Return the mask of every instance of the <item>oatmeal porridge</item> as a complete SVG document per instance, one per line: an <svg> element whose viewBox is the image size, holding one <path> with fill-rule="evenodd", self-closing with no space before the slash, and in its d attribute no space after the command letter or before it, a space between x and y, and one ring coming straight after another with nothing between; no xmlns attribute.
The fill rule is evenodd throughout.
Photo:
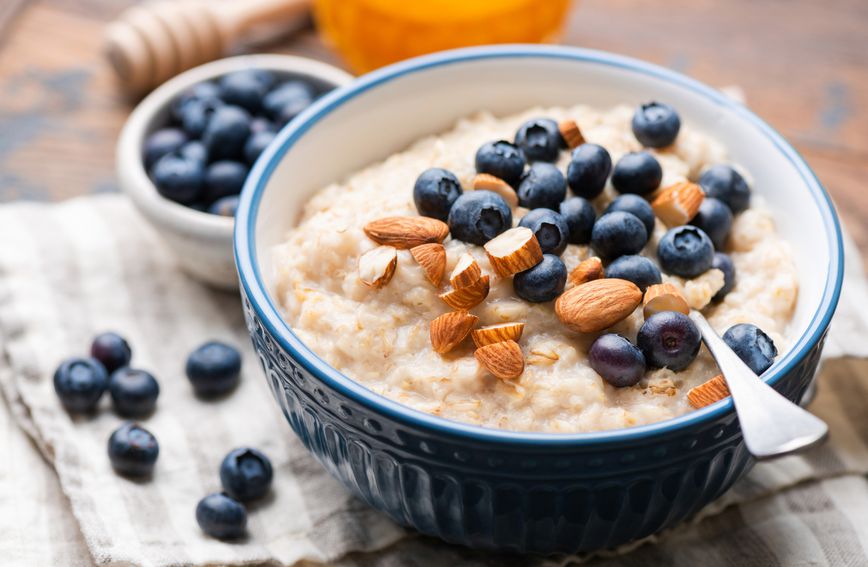
<svg viewBox="0 0 868 567"><path fill-rule="evenodd" d="M303 342L328 363L371 390L413 408L447 418L488 427L522 431L579 432L613 429L652 423L693 411L688 392L715 378L719 370L696 336L683 339L693 344L673 353L655 351L654 337L688 307L702 311L719 334L733 328L734 340L753 342L744 357L768 358L760 372L788 347L788 327L799 289L789 245L777 234L773 218L760 197L724 194L723 231L712 207L701 209L707 232L687 226L703 198L711 205L715 172L706 184L702 173L728 161L724 149L709 135L677 123L674 142L657 143L663 129L638 125L633 108L619 107L603 111L580 105L572 108L538 108L502 119L483 113L461 120L451 131L421 140L405 150L320 190L307 204L298 223L274 253L278 298L288 323ZM420 173L442 167L434 184L434 202L444 198L443 169L454 174L463 205L472 209L471 194L495 205L501 217L484 217L469 228L460 211L449 210L448 225L419 214L431 203L419 202ZM615 166L602 172L599 194L586 194L596 216L592 233L575 238L573 212L557 201L578 193L589 176L600 175L592 166L599 158ZM378 222L394 218L429 219L417 241L394 242ZM640 213L603 211L620 193L646 196L657 216L642 220ZM614 316L595 304L562 305L596 293L596 302L625 298ZM522 152L483 151L481 147L495 140L515 140ZM556 240L561 221L544 222L559 208L571 234L569 245ZM711 241L731 260L729 266L711 262ZM638 374L624 369L624 353L640 361ZM561 149L546 156L545 137L560 140ZM510 224L485 233L498 219ZM549 124L560 124L560 132L545 132ZM518 170L508 161L519 155Z"/></svg>

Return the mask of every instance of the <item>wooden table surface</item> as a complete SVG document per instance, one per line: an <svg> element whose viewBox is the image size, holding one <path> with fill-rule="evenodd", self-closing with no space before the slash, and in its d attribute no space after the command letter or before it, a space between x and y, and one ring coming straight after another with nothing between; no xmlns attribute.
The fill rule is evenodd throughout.
<svg viewBox="0 0 868 567"><path fill-rule="evenodd" d="M788 0L671 0L656 2L645 0L578 0L569 18L563 43L612 51L652 61L688 74L714 86L741 85L750 107L796 145L832 194L864 257L868 258L868 58L868 2L864 0ZM113 167L115 139L133 103L121 95L99 53L103 26L132 2L125 0L0 0L0 202L21 199L56 200L84 194L117 191ZM301 54L340 63L311 30L269 50Z"/></svg>

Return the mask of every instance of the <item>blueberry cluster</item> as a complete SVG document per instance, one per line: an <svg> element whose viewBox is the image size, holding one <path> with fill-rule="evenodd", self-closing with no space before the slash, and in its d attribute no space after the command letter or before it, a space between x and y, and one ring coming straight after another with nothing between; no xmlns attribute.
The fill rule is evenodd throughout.
<svg viewBox="0 0 868 567"><path fill-rule="evenodd" d="M275 137L277 130L310 105L323 91L308 81L297 78L286 79L266 70L244 70L228 74L215 81L200 83L179 96L171 105L169 123L151 134L144 143L143 158L144 164L159 193L166 198L195 209L223 216L234 216L238 202L238 196L251 166Z"/></svg>
<svg viewBox="0 0 868 567"><path fill-rule="evenodd" d="M269 492L273 477L273 468L267 456L257 449L245 447L232 450L222 461L219 472L223 491L209 494L200 500L196 508L196 520L200 527L207 535L223 540L242 538L246 531L247 515L245 504L261 499Z"/></svg>
<svg viewBox="0 0 868 567"><path fill-rule="evenodd" d="M662 282L661 272L692 279L715 267L723 272L725 284L712 300L720 303L734 287L736 274L732 259L723 251L734 217L749 206L750 189L743 177L730 165L715 165L703 173L698 182L706 196L690 224L671 228L660 238L656 251L658 263L642 255L656 227L656 215L648 199L659 190L664 171L652 152L645 149L624 154L614 165L607 149L595 143L582 143L573 150L565 174L554 163L567 145L557 122L547 118L534 118L521 125L512 141L500 140L484 143L475 154L476 172L499 178L514 189L520 206L530 210L517 224L534 232L544 256L537 265L513 277L515 295L532 302L553 301L564 289L568 274L560 256L569 244L589 245L606 264L606 277L630 280L642 290ZM599 336L590 349L590 365L611 384L619 387L635 385L649 367L683 370L696 358L700 343L700 333L689 317L677 312L661 312L648 318L640 330L636 345L616 334ZM433 168L421 173L414 186L414 200L419 214L448 222L452 238L481 246L513 226L513 212L506 199L494 191L477 190L464 193L457 176L443 168ZM651 101L636 108L631 124L634 136L646 148L663 148L674 144L681 127L680 115L670 105ZM742 350L735 349L758 374L774 359L774 345L758 328L755 332L736 332L730 340ZM609 181L618 195L599 215L592 201L602 194Z"/></svg>

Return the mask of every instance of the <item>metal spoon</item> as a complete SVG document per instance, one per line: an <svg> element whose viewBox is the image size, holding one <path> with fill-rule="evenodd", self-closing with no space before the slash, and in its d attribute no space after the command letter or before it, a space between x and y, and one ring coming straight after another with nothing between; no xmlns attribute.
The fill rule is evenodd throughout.
<svg viewBox="0 0 868 567"><path fill-rule="evenodd" d="M756 459L770 459L805 449L823 440L829 431L825 422L785 398L762 380L737 356L713 329L703 315L696 311L691 311L690 316L700 330L703 341L717 363L730 390L747 448Z"/></svg>

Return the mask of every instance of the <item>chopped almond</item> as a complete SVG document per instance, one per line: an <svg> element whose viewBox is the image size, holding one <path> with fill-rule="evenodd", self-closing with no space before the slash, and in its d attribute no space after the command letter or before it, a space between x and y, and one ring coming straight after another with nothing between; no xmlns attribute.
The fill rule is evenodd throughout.
<svg viewBox="0 0 868 567"><path fill-rule="evenodd" d="M490 287L490 279L487 274L482 276L475 282L469 286L454 289L440 295L440 298L451 307L458 310L468 310L474 307L480 303L487 297Z"/></svg>
<svg viewBox="0 0 868 567"><path fill-rule="evenodd" d="M722 375L718 375L704 383L689 390L687 394L688 401L694 408L698 409L712 404L718 401L730 396L730 391Z"/></svg>
<svg viewBox="0 0 868 567"><path fill-rule="evenodd" d="M585 142L582 132L574 120L563 120L558 125L560 133L566 144L569 149L574 149Z"/></svg>
<svg viewBox="0 0 868 567"><path fill-rule="evenodd" d="M524 323L518 322L510 322L506 323L485 326L472 331L472 338L477 347L481 347L499 342L503 342L509 340L518 341L521 337L524 327Z"/></svg>
<svg viewBox="0 0 868 567"><path fill-rule="evenodd" d="M478 348L475 352L475 357L479 363L495 376L501 379L513 379L518 377L523 373L525 365L524 357L520 347L515 341L511 340L495 343Z"/></svg>
<svg viewBox="0 0 868 567"><path fill-rule="evenodd" d="M656 216L660 218L668 227L680 226L688 223L696 215L705 196L701 187L695 183L687 182L680 182L666 188L657 193L651 204Z"/></svg>
<svg viewBox="0 0 868 567"><path fill-rule="evenodd" d="M363 284L373 288L378 289L386 285L391 279L394 274L397 264L397 249L391 246L379 246L369 251L364 253L359 259L358 265L359 277Z"/></svg>
<svg viewBox="0 0 868 567"><path fill-rule="evenodd" d="M461 343L467 336L478 321L479 318L464 311L457 311L444 314L438 317L431 322L430 329L430 337L432 345L435 351L442 354L451 351Z"/></svg>
<svg viewBox="0 0 868 567"><path fill-rule="evenodd" d="M577 265L570 273L568 278L571 283L576 286L595 280L600 279L604 277L604 271L601 259L597 257L590 257Z"/></svg>
<svg viewBox="0 0 868 567"><path fill-rule="evenodd" d="M450 276L450 284L455 288L467 287L475 283L481 277L482 273L480 266L473 256L469 253L464 253L459 258Z"/></svg>
<svg viewBox="0 0 868 567"><path fill-rule="evenodd" d="M427 278L435 287L439 287L445 272L446 264L446 254L445 249L441 243L429 243L413 247L410 251L413 257L423 270Z"/></svg>
<svg viewBox="0 0 868 567"><path fill-rule="evenodd" d="M488 255L492 267L499 276L506 277L531 268L543 260L543 254L536 237L532 231L525 227L515 227L504 232L485 244L484 248Z"/></svg>
<svg viewBox="0 0 868 567"><path fill-rule="evenodd" d="M445 222L427 217L407 217L389 217L376 220L366 224L363 230L368 237L379 244L394 246L399 249L409 249L427 243L438 243L443 241L449 233L449 229Z"/></svg>
<svg viewBox="0 0 868 567"><path fill-rule="evenodd" d="M519 205L518 197L515 190L505 181L493 175L485 173L480 173L473 178L471 186L475 190L486 190L491 191L501 196L511 208L515 208Z"/></svg>
<svg viewBox="0 0 868 567"><path fill-rule="evenodd" d="M676 311L686 315L690 313L690 308L686 300L677 287L669 283L662 283L649 286L645 292L643 302L643 314L646 319L656 313L664 311Z"/></svg>

